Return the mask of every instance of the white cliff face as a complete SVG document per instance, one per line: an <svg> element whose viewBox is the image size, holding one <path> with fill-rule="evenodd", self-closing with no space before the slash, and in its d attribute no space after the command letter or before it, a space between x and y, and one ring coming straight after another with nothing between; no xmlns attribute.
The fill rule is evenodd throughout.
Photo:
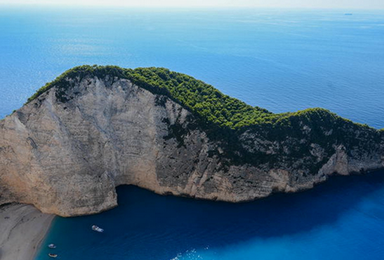
<svg viewBox="0 0 384 260"><path fill-rule="evenodd" d="M310 175L306 175L298 166L281 163L279 167L271 167L267 164L253 165L231 165L224 167L219 144L209 139L203 129L196 126L196 120L191 113L178 104L166 97L157 95L136 86L126 79L100 79L96 78L86 78L65 94L70 100L64 103L57 101L54 87L0 122L0 204L15 202L33 204L43 212L66 216L71 216L97 213L116 206L117 202L115 187L124 184L136 185L161 194L171 194L206 199L235 202L251 200L269 195L273 192L292 192L313 187L315 183L323 181L332 173L345 174L384 167L383 158L377 152L360 156L361 160L350 157L342 146L337 147L321 169ZM254 137L255 143L247 149L273 154L276 147L287 145ZM323 162L325 154L320 146L313 144L309 155ZM213 155L209 155L210 151L218 151Z"/></svg>

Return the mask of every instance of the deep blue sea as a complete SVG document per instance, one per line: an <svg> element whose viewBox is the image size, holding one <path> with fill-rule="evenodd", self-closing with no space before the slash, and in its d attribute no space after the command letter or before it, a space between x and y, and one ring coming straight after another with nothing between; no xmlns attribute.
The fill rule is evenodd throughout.
<svg viewBox="0 0 384 260"><path fill-rule="evenodd" d="M210 9L171 10L159 9L98 9L2 7L0 12L0 119L20 107L38 88L73 66L85 64L116 65L133 68L137 67L160 66L191 75L213 85L226 94L236 97L252 105L263 107L273 112L287 112L313 107L324 107L352 120L379 128L384 128L384 11L344 10ZM75 218L56 218L41 251L36 260L48 259L46 243L57 243L58 259L83 260L123 260L140 259L171 260L194 259L215 260L292 259L384 259L384 172L366 176L336 177L310 191L297 194L278 195L251 203L231 204L161 196L133 187L122 187L118 189L120 207L98 215ZM90 227L94 223L106 229L104 234L92 232Z"/></svg>
<svg viewBox="0 0 384 260"><path fill-rule="evenodd" d="M119 207L98 215L74 218L56 218L43 246L52 243L58 244L54 251L44 247L36 260L48 260L47 252L56 252L61 259L78 260L234 260L342 260L355 259L360 260L375 259L380 260L384 259L384 172L379 172L368 176L336 177L312 190L296 194L280 194L250 203L234 204L220 202L200 201L169 196L160 196L148 191L131 186L118 187ZM94 223L106 229L104 233L96 233L90 229Z"/></svg>

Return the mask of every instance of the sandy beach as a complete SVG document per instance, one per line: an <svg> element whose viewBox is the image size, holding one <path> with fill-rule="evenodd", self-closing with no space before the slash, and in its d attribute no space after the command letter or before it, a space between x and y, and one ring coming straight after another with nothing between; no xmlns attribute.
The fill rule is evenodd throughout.
<svg viewBox="0 0 384 260"><path fill-rule="evenodd" d="M33 260L39 247L47 232L54 217L54 215L44 214L32 206L30 205L13 204L0 207L0 260Z"/></svg>

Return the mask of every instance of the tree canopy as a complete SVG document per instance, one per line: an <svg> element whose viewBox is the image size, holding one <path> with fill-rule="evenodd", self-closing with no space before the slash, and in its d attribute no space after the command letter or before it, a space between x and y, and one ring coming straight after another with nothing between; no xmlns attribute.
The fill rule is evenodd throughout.
<svg viewBox="0 0 384 260"><path fill-rule="evenodd" d="M309 126L316 122L321 122L329 124L342 121L348 123L352 123L351 121L344 119L329 111L321 108L313 108L291 113L274 114L263 108L251 106L239 100L224 94L212 86L185 74L170 71L169 69L152 67L146 68L127 69L115 66L109 66L85 65L72 68L38 90L33 96L28 99L27 104L51 88L55 86L64 91L74 85L73 79L80 81L87 76L103 78L107 76L128 79L135 84L156 94L160 94L165 95L179 103L207 122L226 128L235 129L245 128L260 125L268 125L271 127L288 127L297 121L306 122ZM365 124L359 126L368 127Z"/></svg>

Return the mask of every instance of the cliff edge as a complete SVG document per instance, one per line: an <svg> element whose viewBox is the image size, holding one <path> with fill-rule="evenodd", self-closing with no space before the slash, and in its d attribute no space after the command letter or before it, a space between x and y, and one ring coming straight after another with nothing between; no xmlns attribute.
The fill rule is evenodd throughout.
<svg viewBox="0 0 384 260"><path fill-rule="evenodd" d="M274 114L264 109L251 106L222 94L211 86L185 75L158 68L121 69L117 67L81 66L68 71L42 88L21 108L0 121L0 205L13 202L32 204L45 213L51 213L63 216L71 216L97 213L117 205L115 186L126 184L136 185L161 194L170 194L205 199L235 202L246 201L268 196L274 192L291 192L311 188L315 184L326 180L328 176L335 173L345 175L384 168L384 132L346 120L324 109L311 109L292 113Z"/></svg>

